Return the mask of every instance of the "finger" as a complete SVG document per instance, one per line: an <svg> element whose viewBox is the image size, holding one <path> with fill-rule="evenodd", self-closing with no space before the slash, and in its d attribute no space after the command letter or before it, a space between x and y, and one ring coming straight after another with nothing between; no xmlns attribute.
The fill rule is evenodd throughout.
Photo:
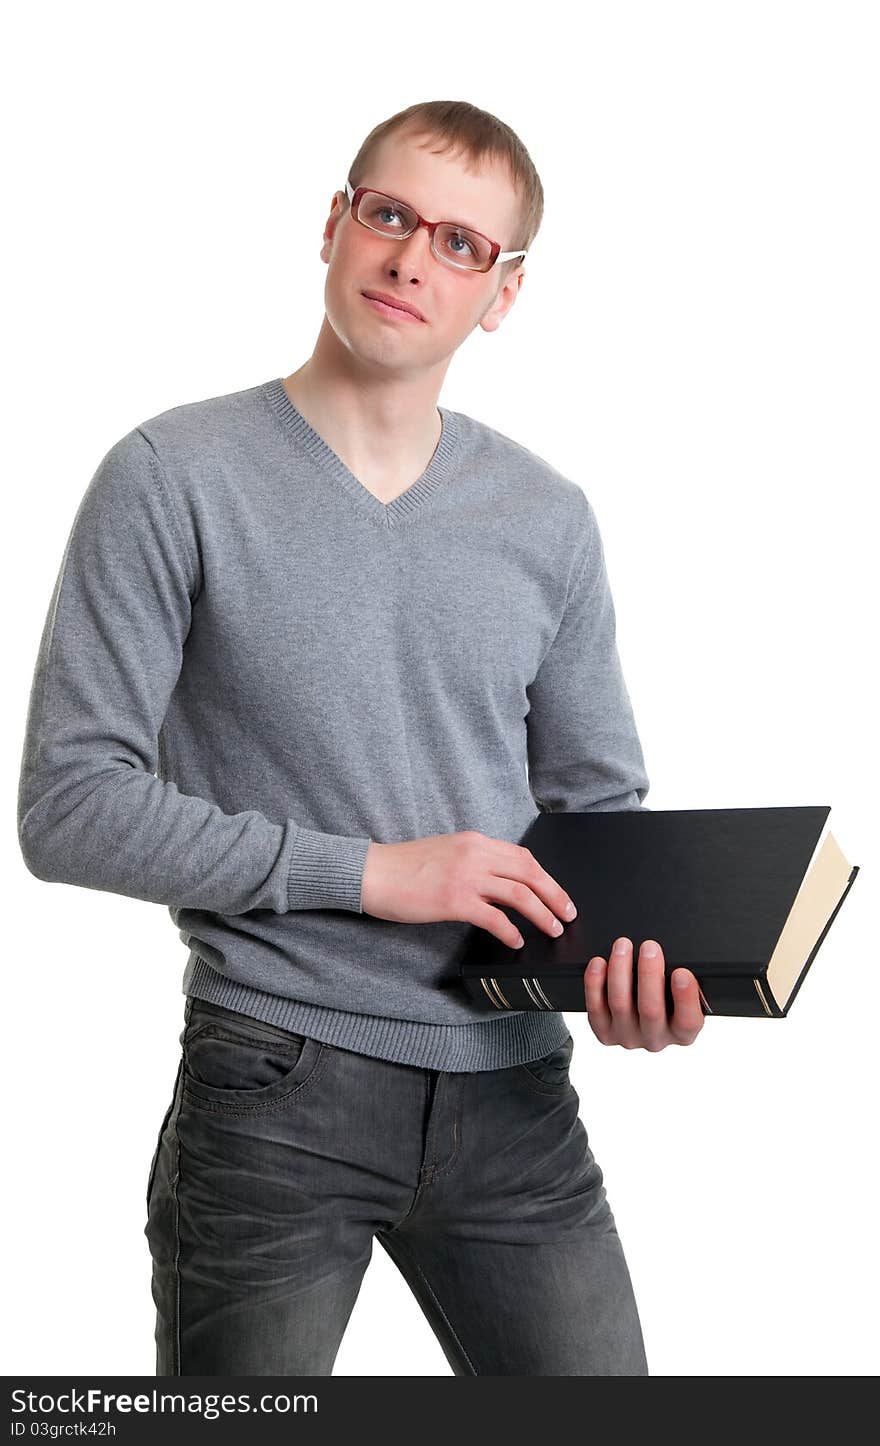
<svg viewBox="0 0 880 1446"><path fill-rule="evenodd" d="M493 875L485 882L481 893L503 903L509 905L551 937L558 937L563 931L563 926L557 917L543 902L527 883L519 879Z"/></svg>
<svg viewBox="0 0 880 1446"><path fill-rule="evenodd" d="M515 949L521 946L523 941L519 930L503 911L495 908L482 899L473 908L467 917L468 921L496 937L509 948Z"/></svg>
<svg viewBox="0 0 880 1446"><path fill-rule="evenodd" d="M653 1052L658 1052L672 1042L665 995L665 964L662 950L655 940L644 940L640 948L637 967L637 1005L643 1046Z"/></svg>
<svg viewBox="0 0 880 1446"><path fill-rule="evenodd" d="M607 993L616 1041L628 1048L637 1047L640 1042L640 1030L633 999L633 943L626 936L616 939L609 960L607 980Z"/></svg>
<svg viewBox="0 0 880 1446"><path fill-rule="evenodd" d="M521 879L545 904L553 913L553 915L564 923L574 918L577 911L573 901L568 893L543 867L527 847L516 844L513 848L513 858L518 866L512 876Z"/></svg>
<svg viewBox="0 0 880 1446"><path fill-rule="evenodd" d="M605 959L597 955L589 961L584 977L585 983L585 995L589 1024L597 1038L604 1044L613 1043L613 1024L606 997L606 976L607 968Z"/></svg>
<svg viewBox="0 0 880 1446"><path fill-rule="evenodd" d="M698 983L696 977L690 970L678 968L672 972L672 987L674 1006L670 1027L671 1034L676 1043L683 1045L691 1044L704 1026L705 1018L702 1010ZM679 987L678 981L682 976L686 980L685 987Z"/></svg>

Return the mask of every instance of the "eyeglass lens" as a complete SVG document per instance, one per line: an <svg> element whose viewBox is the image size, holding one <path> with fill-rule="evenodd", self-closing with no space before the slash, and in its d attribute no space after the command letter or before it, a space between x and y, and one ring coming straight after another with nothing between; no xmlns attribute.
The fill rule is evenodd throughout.
<svg viewBox="0 0 880 1446"><path fill-rule="evenodd" d="M481 270L486 268L491 258L491 244L479 234L453 223L442 223L437 226L434 236L434 248L441 259L459 267ZM358 219L371 229L383 235L405 237L415 229L418 217L411 208L380 193L369 191L363 194L358 205Z"/></svg>

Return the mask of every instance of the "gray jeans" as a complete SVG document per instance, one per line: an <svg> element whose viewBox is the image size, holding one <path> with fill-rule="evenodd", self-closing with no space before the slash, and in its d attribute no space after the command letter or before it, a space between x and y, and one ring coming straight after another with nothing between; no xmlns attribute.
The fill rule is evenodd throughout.
<svg viewBox="0 0 880 1446"><path fill-rule="evenodd" d="M453 1073L395 1063L341 1049L190 997L186 1003L179 1069L149 1172L145 1233L149 1243L156 1317L157 1375L329 1376L377 1238L407 1281L456 1375L648 1375L644 1343L628 1267L569 1074L572 1039L540 1060L490 1071Z"/></svg>

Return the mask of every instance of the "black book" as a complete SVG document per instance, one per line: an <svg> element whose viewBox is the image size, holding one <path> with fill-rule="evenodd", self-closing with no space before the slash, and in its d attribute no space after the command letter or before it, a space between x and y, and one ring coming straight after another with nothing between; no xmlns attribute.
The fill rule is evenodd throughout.
<svg viewBox="0 0 880 1446"><path fill-rule="evenodd" d="M608 960L614 940L623 935L633 941L633 1001L640 942L655 938L664 953L667 1009L672 1013L671 973L678 966L689 968L699 981L703 1014L785 1018L808 970L859 870L848 862L828 828L829 805L755 808L540 813L519 840L572 898L579 913L554 939L508 904L498 904L523 935L524 947L514 950L483 929L472 925L460 962L461 979L470 997L490 1011L548 1009L586 1013L584 975L589 959L598 954Z"/></svg>

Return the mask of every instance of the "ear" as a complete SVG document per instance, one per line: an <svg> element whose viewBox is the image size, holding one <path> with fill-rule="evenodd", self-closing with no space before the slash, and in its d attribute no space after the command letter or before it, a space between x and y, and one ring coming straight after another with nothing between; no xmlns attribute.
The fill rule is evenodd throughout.
<svg viewBox="0 0 880 1446"><path fill-rule="evenodd" d="M338 189L333 195L331 202L331 210L325 225L320 256L326 263L330 261L330 252L336 228L345 213L347 197L344 191Z"/></svg>
<svg viewBox="0 0 880 1446"><path fill-rule="evenodd" d="M496 296L478 323L485 331L490 332L497 330L503 319L514 303L521 287L525 273L524 267L520 265L510 275L504 283L500 286Z"/></svg>

